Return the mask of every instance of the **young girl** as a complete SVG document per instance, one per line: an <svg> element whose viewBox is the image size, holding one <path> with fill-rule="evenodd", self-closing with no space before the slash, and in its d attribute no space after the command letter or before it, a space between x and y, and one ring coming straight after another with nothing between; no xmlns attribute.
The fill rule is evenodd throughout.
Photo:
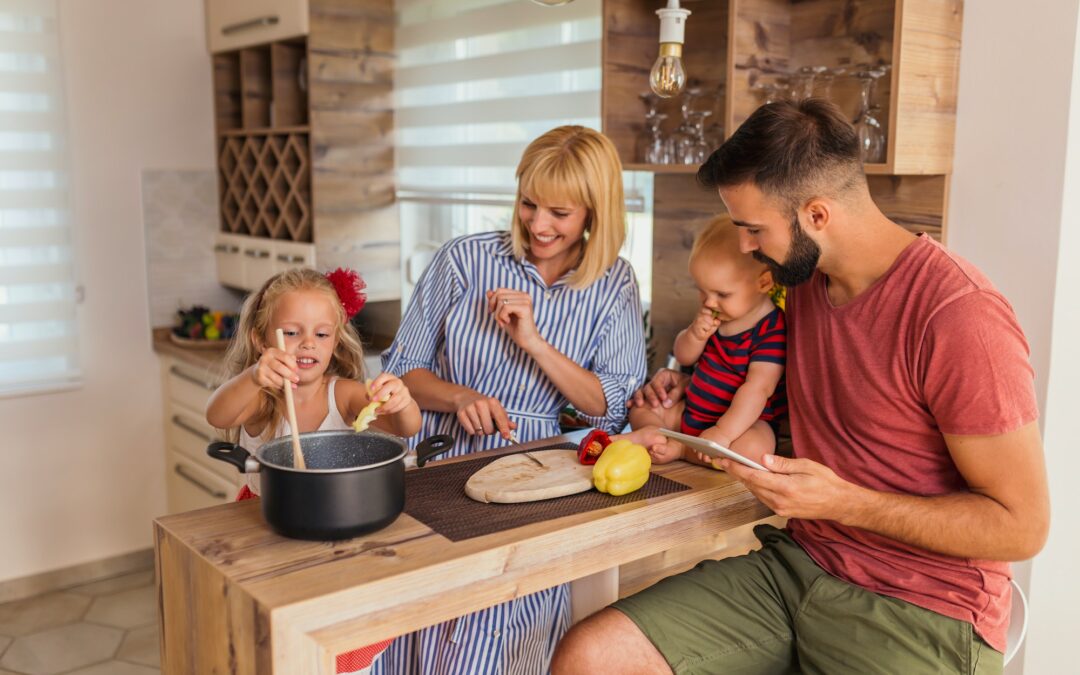
<svg viewBox="0 0 1080 675"><path fill-rule="evenodd" d="M363 384L363 350L356 332L347 320L363 306L362 284L355 272L339 270L325 276L311 269L293 269L274 276L244 302L236 337L225 359L232 377L215 391L208 402L206 418L215 428L228 429L241 446L253 453L266 441L292 433L285 418L283 387L286 381L291 383L299 432L346 429L370 400L382 400L372 426L405 438L419 432L421 421L419 408L400 379L386 372L375 378L368 387ZM354 672L368 664L390 641L339 655L337 672ZM251 499L259 493L258 474L249 474L237 500ZM276 331L280 327L285 335L285 351L277 348Z"/></svg>

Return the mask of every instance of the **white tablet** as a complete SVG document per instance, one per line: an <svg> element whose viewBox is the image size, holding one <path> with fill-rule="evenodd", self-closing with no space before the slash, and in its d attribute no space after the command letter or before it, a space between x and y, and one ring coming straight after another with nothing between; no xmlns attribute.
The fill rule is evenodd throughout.
<svg viewBox="0 0 1080 675"><path fill-rule="evenodd" d="M659 429L660 433L708 456L716 459L727 458L754 469L768 471L767 468L727 448L709 440L665 429Z"/></svg>

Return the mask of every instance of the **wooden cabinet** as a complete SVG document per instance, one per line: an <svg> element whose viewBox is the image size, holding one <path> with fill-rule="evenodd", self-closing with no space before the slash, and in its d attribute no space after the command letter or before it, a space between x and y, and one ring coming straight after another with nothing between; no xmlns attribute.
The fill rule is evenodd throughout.
<svg viewBox="0 0 1080 675"><path fill-rule="evenodd" d="M252 45L301 36L308 34L308 0L206 0L205 7L208 49L213 53L222 52Z"/></svg>
<svg viewBox="0 0 1080 675"><path fill-rule="evenodd" d="M395 199L393 132L394 13L392 0L244 0L207 0L208 38L211 49L221 224L222 234L266 240L261 244L247 244L251 254L244 261L253 274L238 274L219 266L219 280L228 285L250 290L289 259L326 269L349 265L367 279L369 296L392 300L400 297L399 229ZM238 16L297 13L302 10L303 22L291 22L293 34L230 43L223 48L214 36L226 19L239 21ZM217 255L219 265L235 261L229 248ZM311 244L314 250L289 249L286 244Z"/></svg>
<svg viewBox="0 0 1080 675"><path fill-rule="evenodd" d="M684 62L689 78L708 92L724 89L714 114L722 116L727 137L763 102L758 85L792 74L802 66L855 67L858 63L889 67L887 76L878 80L874 97L883 111L878 115L887 138L885 162L865 165L872 196L886 215L906 228L944 240L949 179L952 163L963 1L957 0L702 0L685 4L692 13L687 22ZM687 271L690 244L699 228L724 207L714 193L700 191L695 182L696 166L641 164L635 153L636 138L642 129L645 110L638 96L648 90L648 73L657 55L658 21L654 13L660 3L643 0L603 0L603 47L602 118L604 132L613 140L627 169L654 171L653 297L665 300L654 304L651 313L659 360L669 352L674 336L698 308L698 299ZM853 119L858 109L859 89L851 78L836 78L829 97ZM661 102L669 133L681 122L678 99Z"/></svg>
<svg viewBox="0 0 1080 675"><path fill-rule="evenodd" d="M165 403L166 473L167 501L169 512L173 513L225 503L234 500L241 481L240 475L232 466L208 457L205 452L208 444L216 440L222 440L218 432L205 422L205 407L210 395L221 382L212 368L196 366L170 357L162 357L162 373Z"/></svg>

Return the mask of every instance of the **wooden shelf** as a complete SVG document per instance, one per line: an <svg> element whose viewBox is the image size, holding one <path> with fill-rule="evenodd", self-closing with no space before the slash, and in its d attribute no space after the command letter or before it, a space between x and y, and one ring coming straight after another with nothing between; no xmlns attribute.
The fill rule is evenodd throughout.
<svg viewBox="0 0 1080 675"><path fill-rule="evenodd" d="M305 125L299 126L273 127L266 127L246 129L232 129L218 132L218 137L240 137L254 135L289 134L310 133L310 126Z"/></svg>
<svg viewBox="0 0 1080 675"><path fill-rule="evenodd" d="M635 163L623 164L623 169L629 171L639 171L650 172L658 174L696 174L700 165L656 164Z"/></svg>

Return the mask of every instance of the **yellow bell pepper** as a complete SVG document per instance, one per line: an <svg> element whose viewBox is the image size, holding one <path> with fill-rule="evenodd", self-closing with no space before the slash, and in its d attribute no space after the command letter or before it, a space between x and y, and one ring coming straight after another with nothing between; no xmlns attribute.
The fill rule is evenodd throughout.
<svg viewBox="0 0 1080 675"><path fill-rule="evenodd" d="M615 496L625 495L642 487L648 481L651 465L651 458L646 448L625 439L620 439L606 446L593 468L593 483L600 492L605 492Z"/></svg>

